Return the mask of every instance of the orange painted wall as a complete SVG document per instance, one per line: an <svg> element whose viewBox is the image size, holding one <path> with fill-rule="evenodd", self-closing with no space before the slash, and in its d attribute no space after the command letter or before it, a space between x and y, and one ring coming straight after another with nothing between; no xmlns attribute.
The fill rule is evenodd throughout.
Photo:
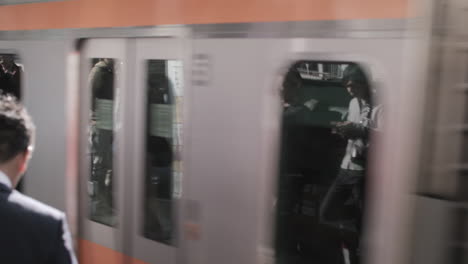
<svg viewBox="0 0 468 264"><path fill-rule="evenodd" d="M120 27L171 24L190 24L286 21L358 19L403 18L409 16L407 11L410 0L67 0L69 1L0 6L0 30L23 30L34 29L67 28Z"/></svg>
<svg viewBox="0 0 468 264"><path fill-rule="evenodd" d="M135 259L131 258L113 250L86 240L79 240L79 253L78 255L80 264L148 264L148 263Z"/></svg>

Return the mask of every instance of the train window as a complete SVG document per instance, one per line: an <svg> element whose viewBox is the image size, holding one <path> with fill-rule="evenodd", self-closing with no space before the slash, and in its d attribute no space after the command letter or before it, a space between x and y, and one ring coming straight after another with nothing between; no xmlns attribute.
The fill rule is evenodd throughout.
<svg viewBox="0 0 468 264"><path fill-rule="evenodd" d="M276 263L356 263L360 253L361 221L364 200L363 189L366 171L367 152L371 132L379 130L381 108L373 99L373 93L368 73L360 65L351 62L299 61L290 68L285 76L282 86L283 109L282 114L282 129L277 210L275 233Z"/></svg>
<svg viewBox="0 0 468 264"><path fill-rule="evenodd" d="M10 54L4 53L0 55L0 91L4 94L9 94L15 96L19 100L21 100L21 76L24 70L19 58L16 54ZM17 190L22 191L23 189L23 177L20 181L16 188Z"/></svg>
<svg viewBox="0 0 468 264"><path fill-rule="evenodd" d="M5 94L9 94L14 96L20 100L21 100L21 76L23 72L23 67L20 62L19 57L15 54L0 54L0 91Z"/></svg>
<svg viewBox="0 0 468 264"><path fill-rule="evenodd" d="M114 202L113 188L114 184L113 179L113 155L114 93L115 95L114 86L114 65L115 60L110 58L91 59L92 67L89 78L91 93L91 111L89 131L90 141L90 161L91 167L88 190L90 198L90 219L97 222L114 227L116 223L116 216Z"/></svg>
<svg viewBox="0 0 468 264"><path fill-rule="evenodd" d="M181 136L182 130L182 102L183 98L182 79L182 62L173 60L147 60L147 99L146 154L144 202L143 236L152 240L172 245L174 241L173 198L180 196L181 191L180 184L182 173L182 163L180 155L182 146Z"/></svg>

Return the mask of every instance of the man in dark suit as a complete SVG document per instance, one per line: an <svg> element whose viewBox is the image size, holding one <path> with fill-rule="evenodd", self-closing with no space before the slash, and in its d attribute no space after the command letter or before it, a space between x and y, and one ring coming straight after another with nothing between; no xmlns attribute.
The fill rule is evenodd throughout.
<svg viewBox="0 0 468 264"><path fill-rule="evenodd" d="M31 156L34 138L34 124L25 109L10 95L0 95L0 263L11 264L28 264L32 263L43 264L60 264L77 263L72 247L72 243L64 213L20 193L14 189L27 168L28 161Z"/></svg>

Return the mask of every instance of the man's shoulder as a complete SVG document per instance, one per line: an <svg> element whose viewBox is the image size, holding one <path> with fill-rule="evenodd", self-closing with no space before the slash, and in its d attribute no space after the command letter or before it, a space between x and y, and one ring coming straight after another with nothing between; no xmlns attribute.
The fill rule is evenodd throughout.
<svg viewBox="0 0 468 264"><path fill-rule="evenodd" d="M350 100L348 110L350 112L358 113L360 108L358 99L355 97L354 97Z"/></svg>
<svg viewBox="0 0 468 264"><path fill-rule="evenodd" d="M14 189L8 197L8 203L13 206L16 210L24 212L24 213L33 214L40 217L52 218L56 220L60 220L64 217L64 213L46 204L34 199L19 192Z"/></svg>
<svg viewBox="0 0 468 264"><path fill-rule="evenodd" d="M358 106L359 104L358 99L355 97L354 97L350 100L349 105L352 106L350 105L354 105Z"/></svg>
<svg viewBox="0 0 468 264"><path fill-rule="evenodd" d="M0 193L0 245L11 250L11 254L0 250L0 255L1 263L32 263L37 260L37 263L70 263L76 263L72 247L71 237L67 225L64 213L52 207L20 193L14 190L7 190L3 189ZM16 239L11 240L12 236Z"/></svg>

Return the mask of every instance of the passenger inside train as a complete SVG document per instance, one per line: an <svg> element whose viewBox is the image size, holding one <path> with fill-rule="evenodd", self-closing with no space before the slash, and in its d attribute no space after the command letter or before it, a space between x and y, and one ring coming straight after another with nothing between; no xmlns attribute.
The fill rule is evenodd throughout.
<svg viewBox="0 0 468 264"><path fill-rule="evenodd" d="M167 62L163 60L151 60L147 62L147 91L148 97L147 111L146 152L145 204L144 207L145 214L143 228L143 235L147 238L168 244L173 244L172 209L173 179L172 175L174 159L173 148L174 144L172 131L173 103L174 98L171 83L167 75Z"/></svg>
<svg viewBox="0 0 468 264"><path fill-rule="evenodd" d="M286 75L283 84L283 117L279 189L279 196L276 239L277 257L278 263L309 263L313 261L319 263L359 263L361 227L364 200L363 189L366 170L366 162L370 128L376 126L377 118L381 108L372 106L370 83L363 69L355 63L339 62L315 62L303 61L293 65Z"/></svg>
<svg viewBox="0 0 468 264"><path fill-rule="evenodd" d="M91 171L88 190L90 197L90 218L95 221L111 226L116 225L115 211L113 197L113 132L114 90L114 60L109 58L102 58L92 60L93 66L89 75L89 80L92 91L92 114L89 127L90 133L90 150Z"/></svg>

